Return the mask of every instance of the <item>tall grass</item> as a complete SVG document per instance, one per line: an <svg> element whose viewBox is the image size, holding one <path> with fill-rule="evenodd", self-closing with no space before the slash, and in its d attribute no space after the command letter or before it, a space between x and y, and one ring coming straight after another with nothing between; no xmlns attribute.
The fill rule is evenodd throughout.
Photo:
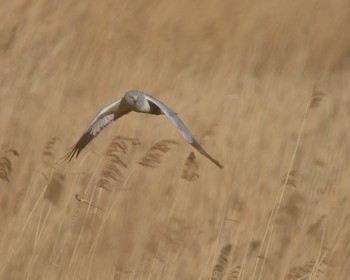
<svg viewBox="0 0 350 280"><path fill-rule="evenodd" d="M0 218L0 279L242 279L348 279L349 271L349 169L348 159L350 131L348 127L349 105L349 5L347 1L220 1L150 1L137 3L130 1L15 1L4 2L1 9L0 66ZM193 150L163 115L128 114L106 128L69 164L60 162L61 155L77 138L99 108L120 97L129 89L138 89L151 93L174 109L195 134L203 136L201 142L225 164L225 170L219 170Z"/></svg>

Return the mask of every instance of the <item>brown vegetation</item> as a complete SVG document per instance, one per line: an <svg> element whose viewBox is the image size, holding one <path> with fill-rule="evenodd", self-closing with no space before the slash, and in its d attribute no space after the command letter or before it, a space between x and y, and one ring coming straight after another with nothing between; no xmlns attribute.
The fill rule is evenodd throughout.
<svg viewBox="0 0 350 280"><path fill-rule="evenodd" d="M4 2L0 9L0 128L1 132L0 145L0 279L220 279L224 280L303 279L347 279L350 272L349 254L350 224L349 154L350 148L349 110L350 102L350 4L347 0L324 1L313 0L221 1L33 1L15 0ZM191 148L165 116L129 114L109 126L75 159L68 164L61 160L67 149L76 141L99 108L120 97L129 89L139 89L152 94L174 109L209 153L226 167L221 170Z"/></svg>

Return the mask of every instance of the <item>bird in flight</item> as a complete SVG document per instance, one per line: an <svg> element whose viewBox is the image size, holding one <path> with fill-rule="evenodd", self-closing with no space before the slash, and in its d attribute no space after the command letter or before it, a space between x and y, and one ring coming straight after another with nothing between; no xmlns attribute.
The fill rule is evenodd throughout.
<svg viewBox="0 0 350 280"><path fill-rule="evenodd" d="M65 157L65 160L71 161L74 156L78 157L80 153L88 144L95 137L100 133L100 131L112 122L118 119L124 115L132 111L142 113L158 115L166 115L172 123L176 125L182 135L186 140L190 144L211 161L220 168L223 168L220 162L211 157L196 140L190 131L173 110L157 99L146 93L136 90L132 90L125 93L124 97L116 100L99 111L84 132L78 141L70 148L68 153Z"/></svg>

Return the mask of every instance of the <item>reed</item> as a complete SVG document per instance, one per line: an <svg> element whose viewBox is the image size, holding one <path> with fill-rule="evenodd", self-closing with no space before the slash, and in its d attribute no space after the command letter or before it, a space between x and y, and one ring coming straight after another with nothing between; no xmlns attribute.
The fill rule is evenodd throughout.
<svg viewBox="0 0 350 280"><path fill-rule="evenodd" d="M232 245L230 244L226 244L221 250L216 264L215 265L212 270L211 277L210 279L213 280L222 280L226 273L229 260L229 257L232 249Z"/></svg>
<svg viewBox="0 0 350 280"><path fill-rule="evenodd" d="M187 158L184 164L181 177L189 182L195 181L200 177L198 173L197 173L199 169L199 166L196 160L196 158L194 152L191 152Z"/></svg>
<svg viewBox="0 0 350 280"><path fill-rule="evenodd" d="M175 145L179 143L175 141L170 139L164 139L155 143L138 162L141 165L146 167L155 168L159 166L164 155L170 150L172 145Z"/></svg>

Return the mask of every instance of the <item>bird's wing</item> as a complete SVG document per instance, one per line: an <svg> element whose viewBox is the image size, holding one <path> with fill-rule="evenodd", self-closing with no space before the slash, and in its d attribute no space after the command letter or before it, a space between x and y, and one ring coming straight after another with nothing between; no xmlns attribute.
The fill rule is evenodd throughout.
<svg viewBox="0 0 350 280"><path fill-rule="evenodd" d="M83 134L77 142L70 148L68 154L63 158L66 160L71 161L74 156L78 157L80 153L86 146L95 137L108 125L112 122L131 111L128 107L124 106L121 102L122 98L113 102L105 107L99 111L86 129Z"/></svg>
<svg viewBox="0 0 350 280"><path fill-rule="evenodd" d="M145 93L146 99L150 102L151 102L160 108L163 113L170 119L170 121L176 125L182 135L186 140L186 141L199 151L202 154L212 161L212 162L218 166L218 167L223 168L223 167L220 163L220 162L211 157L204 149L196 140L190 131L181 120L174 111L162 102L151 96Z"/></svg>

